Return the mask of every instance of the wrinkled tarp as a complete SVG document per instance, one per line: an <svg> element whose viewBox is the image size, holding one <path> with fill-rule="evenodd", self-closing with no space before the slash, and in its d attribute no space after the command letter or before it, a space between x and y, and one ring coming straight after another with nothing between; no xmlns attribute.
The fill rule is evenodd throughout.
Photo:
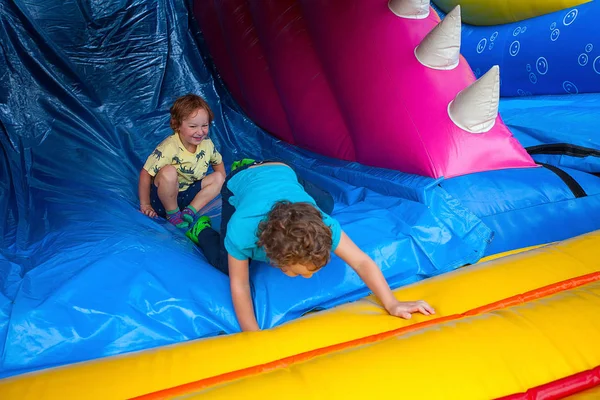
<svg viewBox="0 0 600 400"><path fill-rule="evenodd" d="M0 1L0 46L1 193L0 224L2 231L0 258L0 372L4 376L35 369L240 330L233 313L226 277L209 266L200 252L183 234L161 220L151 220L137 211L137 182L139 169L156 144L169 134L168 109L176 97L191 91L205 96L217 115L210 132L228 164L242 155L257 158L284 158L319 183L327 186L337 200L334 213L350 236L379 263L394 287L477 261L483 254L493 233L477 217L454 200L434 180L331 160L287 146L261 131L239 112L219 83L214 81L198 47L196 31L184 1L172 0ZM260 326L271 327L314 309L328 307L364 296L368 291L356 275L337 259L311 280L292 279L265 265L253 265L251 275ZM219 199L206 210L219 223Z"/></svg>

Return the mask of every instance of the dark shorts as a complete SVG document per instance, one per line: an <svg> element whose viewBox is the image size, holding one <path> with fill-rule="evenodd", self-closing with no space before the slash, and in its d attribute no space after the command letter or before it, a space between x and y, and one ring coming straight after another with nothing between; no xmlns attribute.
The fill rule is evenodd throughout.
<svg viewBox="0 0 600 400"><path fill-rule="evenodd" d="M177 201L179 209L182 210L191 203L194 198L200 191L202 187L202 179L194 183L190 186L184 191L179 192L177 197ZM164 218L166 215L166 211L163 205L158 196L158 188L152 182L151 187L150 198L152 207L158 215Z"/></svg>

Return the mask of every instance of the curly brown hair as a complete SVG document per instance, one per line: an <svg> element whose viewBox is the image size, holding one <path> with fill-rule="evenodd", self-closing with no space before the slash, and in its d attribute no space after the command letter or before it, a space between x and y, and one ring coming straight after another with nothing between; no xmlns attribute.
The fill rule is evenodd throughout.
<svg viewBox="0 0 600 400"><path fill-rule="evenodd" d="M171 128L175 131L179 129L184 119L188 118L191 114L200 109L204 109L208 115L209 125L214 120L214 115L208 103L200 96L193 94L187 94L178 98L170 109L171 118L170 123Z"/></svg>
<svg viewBox="0 0 600 400"><path fill-rule="evenodd" d="M280 201L275 204L264 219L259 225L257 234L258 238L257 245L264 248L266 254L275 267L285 267L295 264L314 265L316 271L329 262L332 245L332 231L323 221L322 214L315 206L306 202L298 202Z"/></svg>

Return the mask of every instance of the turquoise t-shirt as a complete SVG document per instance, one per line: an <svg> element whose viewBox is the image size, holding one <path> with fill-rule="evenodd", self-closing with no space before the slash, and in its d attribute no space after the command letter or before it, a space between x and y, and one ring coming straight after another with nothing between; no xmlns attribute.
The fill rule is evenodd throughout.
<svg viewBox="0 0 600 400"><path fill-rule="evenodd" d="M228 189L233 193L228 202L236 209L227 226L225 245L227 252L235 258L241 260L251 259L265 262L269 262L263 248L257 246L257 230L259 224L277 201L286 200L292 202L307 202L316 206L314 199L305 192L294 171L289 167L282 165L265 165L246 169L238 173L228 181ZM339 222L322 211L324 223L332 229L332 250L336 249L340 241L341 229Z"/></svg>

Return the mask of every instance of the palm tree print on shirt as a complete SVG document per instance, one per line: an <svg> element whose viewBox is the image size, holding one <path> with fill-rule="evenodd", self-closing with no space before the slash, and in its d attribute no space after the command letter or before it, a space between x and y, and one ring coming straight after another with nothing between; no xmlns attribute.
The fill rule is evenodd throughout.
<svg viewBox="0 0 600 400"><path fill-rule="evenodd" d="M163 156L161 151L157 149L155 149L152 154L157 160L161 160L159 159L163 158Z"/></svg>
<svg viewBox="0 0 600 400"><path fill-rule="evenodd" d="M192 168L186 168L186 167L182 165L179 167L179 171L184 174L188 174L193 175L194 173L194 169Z"/></svg>

